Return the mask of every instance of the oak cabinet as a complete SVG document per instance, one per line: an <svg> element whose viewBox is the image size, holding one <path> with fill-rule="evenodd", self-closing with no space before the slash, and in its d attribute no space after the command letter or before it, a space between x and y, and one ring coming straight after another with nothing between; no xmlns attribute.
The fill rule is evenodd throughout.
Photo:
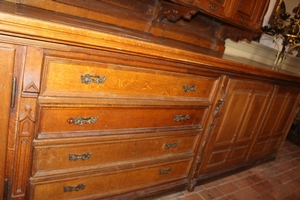
<svg viewBox="0 0 300 200"><path fill-rule="evenodd" d="M195 0L194 5L195 6L200 9L206 12L219 17L224 18L229 15L230 6L232 1L226 0Z"/></svg>
<svg viewBox="0 0 300 200"><path fill-rule="evenodd" d="M250 0L252 1L246 0L236 0L232 2L230 14L230 18L233 22L246 28L256 29L257 30L261 29L262 24L264 15L267 9L269 4L268 0Z"/></svg>
<svg viewBox="0 0 300 200"><path fill-rule="evenodd" d="M188 6L192 6L209 15L211 15L219 19L228 23L235 24L233 25L241 27L244 29L260 31L262 25L264 14L267 9L269 4L269 0L196 0L192 1L188 0L171 0L174 2L183 4Z"/></svg>
<svg viewBox="0 0 300 200"><path fill-rule="evenodd" d="M223 96L215 108L214 119L210 132L211 136L208 141L207 147L204 154L199 172L199 174L202 174L230 166L240 163L245 162L261 125L266 110L270 101L274 88L272 84L257 81L234 79L236 78L229 78L227 85L223 89Z"/></svg>
<svg viewBox="0 0 300 200"><path fill-rule="evenodd" d="M259 156L263 156L269 154L276 153L280 147L282 141L286 135L285 133L289 130L292 121L296 114L296 112L299 108L299 88L293 88L282 85L277 86L277 87L268 109L264 118L261 130L257 136L256 140L249 156L251 158ZM284 120L290 123L283 123Z"/></svg>
<svg viewBox="0 0 300 200"><path fill-rule="evenodd" d="M249 61L241 63L239 58L229 58L217 52L184 43L118 27L113 27L88 20L20 5L15 5L5 2L0 2L1 25L0 30L0 76L5 78L0 79L1 104L0 125L0 178L1 194L5 194L5 200L76 199L139 199L155 196L174 191L193 190L202 180L217 177L255 166L263 161L275 159L294 116L299 110L300 76L276 71L267 66ZM126 2L130 2L129 7L145 9L156 6L155 1L140 1L137 5L130 1L104 1L109 4L122 5ZM227 9L228 4L224 1L218 1L223 9L218 15L233 17ZM99 1L75 1L84 7ZM21 1L25 3L47 6L43 1ZM51 1L52 6L62 1L64 5L72 2L67 0ZM201 1L211 3L217 1ZM241 14L244 8L240 7Z"/></svg>

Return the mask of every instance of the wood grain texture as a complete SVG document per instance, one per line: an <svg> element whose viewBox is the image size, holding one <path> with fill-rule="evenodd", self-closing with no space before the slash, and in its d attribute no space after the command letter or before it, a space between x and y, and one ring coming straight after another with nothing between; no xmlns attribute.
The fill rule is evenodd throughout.
<svg viewBox="0 0 300 200"><path fill-rule="evenodd" d="M88 0L30 1L18 1L28 6L0 2L0 31L1 51L11 59L1 62L14 68L14 74L18 79L16 106L10 113L5 174L9 180L9 198L21 200L34 199L92 199L101 198L140 199L173 190L194 189L197 183L238 171L275 158L294 116L299 111L300 75L289 74L266 65L237 57L226 56L221 53L224 49L224 39L228 37L236 39L249 38L258 33L255 25L260 23L266 1L217 1L211 0L195 1L191 0L169 1L147 1L143 0L107 1ZM222 7L217 14L210 13L212 2ZM252 20L246 26L236 21L245 16ZM87 84L81 77L87 74L92 75L93 81ZM194 2L203 2L207 10L195 7ZM98 82L98 76L106 78ZM236 7L240 2L246 5ZM244 23L248 23L248 19L243 19Z"/></svg>
<svg viewBox="0 0 300 200"><path fill-rule="evenodd" d="M0 48L0 61L1 59L0 66L0 91L1 95L0 114L0 197L2 197L4 193L3 188L4 190L4 181L6 177L5 174L6 153L8 133L9 124L11 96L12 88L12 80L14 67L15 55L15 50L14 46L10 45L2 45Z"/></svg>

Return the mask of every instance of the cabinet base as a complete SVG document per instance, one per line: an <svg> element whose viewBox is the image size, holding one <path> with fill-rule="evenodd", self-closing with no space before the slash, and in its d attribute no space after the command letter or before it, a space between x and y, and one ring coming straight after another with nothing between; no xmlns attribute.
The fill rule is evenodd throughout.
<svg viewBox="0 0 300 200"><path fill-rule="evenodd" d="M217 180L218 179L222 178L241 172L249 169L258 165L259 165L275 160L277 156L277 153L273 153L266 156L250 160L246 162L242 163L232 166L218 170L199 175L196 179L197 183L196 185L200 185Z"/></svg>

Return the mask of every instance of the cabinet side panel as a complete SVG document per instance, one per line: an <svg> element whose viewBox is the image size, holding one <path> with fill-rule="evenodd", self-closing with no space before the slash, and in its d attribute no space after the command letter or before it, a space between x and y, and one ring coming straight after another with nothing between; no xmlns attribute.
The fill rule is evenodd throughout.
<svg viewBox="0 0 300 200"><path fill-rule="evenodd" d="M6 149L7 137L8 127L9 113L11 96L12 78L14 62L15 49L5 48L0 48L0 61L1 59L0 66L0 92L1 96L0 113L0 197L2 197L4 192L3 190L4 186L3 185L5 177L5 169Z"/></svg>

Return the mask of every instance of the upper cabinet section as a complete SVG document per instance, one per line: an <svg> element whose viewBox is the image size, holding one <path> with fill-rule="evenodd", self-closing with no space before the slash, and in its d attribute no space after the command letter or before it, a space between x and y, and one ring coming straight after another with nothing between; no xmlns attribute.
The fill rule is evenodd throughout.
<svg viewBox="0 0 300 200"><path fill-rule="evenodd" d="M269 0L100 0L6 0L4 1L14 3L21 7L25 7L28 12L24 15L28 17L34 16L43 19L51 19L50 21L82 27L89 27L89 29L112 33L119 35L123 34L127 37L131 36L145 40L145 36L157 36L153 40L158 41L157 38L163 39L168 38L167 43L174 41L179 41L197 47L201 47L223 53L225 49L225 39L229 38L236 41L243 39L253 40L260 37L262 23L265 12L268 8ZM13 13L18 13L23 9L19 9ZM59 17L66 20L59 21ZM55 12L46 12L46 10L51 11Z"/></svg>
<svg viewBox="0 0 300 200"><path fill-rule="evenodd" d="M230 15L230 19L234 21L233 22L246 28L257 29L261 29L262 24L264 15L268 7L269 1L270 0L233 0L232 3Z"/></svg>
<svg viewBox="0 0 300 200"><path fill-rule="evenodd" d="M269 0L170 0L173 2L184 5L193 7L204 13L215 17L220 20L234 25L248 30L253 30L260 31L264 15L267 9L269 4Z"/></svg>
<svg viewBox="0 0 300 200"><path fill-rule="evenodd" d="M194 5L196 7L200 9L204 12L223 18L227 15L229 10L231 0L195 0Z"/></svg>

